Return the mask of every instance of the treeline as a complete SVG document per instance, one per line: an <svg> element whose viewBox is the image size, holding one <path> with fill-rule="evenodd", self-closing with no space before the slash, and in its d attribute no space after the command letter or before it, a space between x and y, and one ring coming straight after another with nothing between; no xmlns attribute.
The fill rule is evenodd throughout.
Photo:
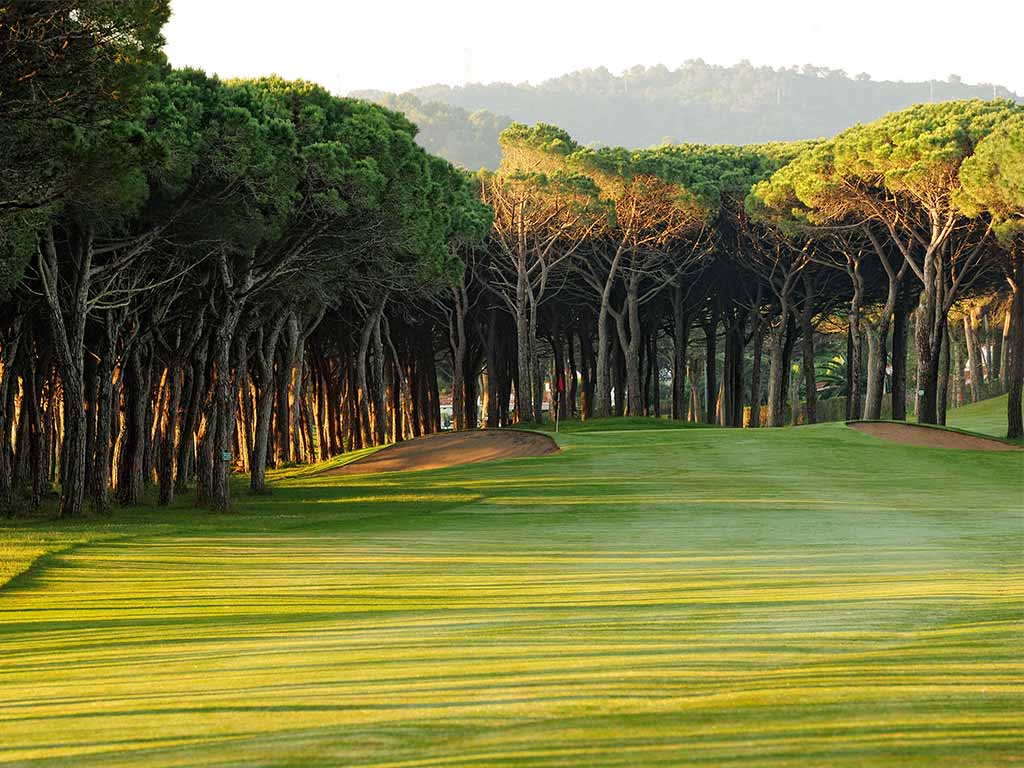
<svg viewBox="0 0 1024 768"><path fill-rule="evenodd" d="M743 146L671 145L650 150L586 149L557 127L512 125L502 136L503 161L499 171L479 175L483 199L494 209L494 226L487 248L474 254L461 280L471 289L456 308L471 307L462 323L481 327L502 308L514 322L516 342L503 359L482 332L476 358L470 345L455 358L487 359L488 404L498 398L487 425L499 424L508 404L506 378L515 378L515 417L528 421L541 420L545 386L568 381L567 395L557 399L563 416L660 415L659 383L663 370L671 376L671 415L733 426L760 426L778 426L787 423L794 368L803 376L804 423L817 420L818 330L841 328L846 335L846 418L906 418L908 401L922 423L944 423L951 376L950 312L973 299L1002 294L1002 333L986 345L979 341L980 316L963 325L975 386L1009 390L1008 435L1021 436L1022 248L1024 109L1007 101L971 101L918 106L844 132L830 141Z"/></svg>
<svg viewBox="0 0 1024 768"><path fill-rule="evenodd" d="M489 131L480 131L479 125L499 125L501 130L513 120L529 124L543 122L559 125L582 144L634 147L649 147L664 143L723 143L738 144L809 139L832 136L851 125L867 122L917 103L972 99L1018 98L1004 87L990 84L968 85L953 74L943 81L913 82L876 81L863 73L851 76L842 71L809 65L786 68L756 67L745 61L729 67L710 65L699 59L688 61L677 68L636 66L617 75L602 67L574 72L538 84L474 83L461 86L432 85L397 96L377 91L361 91L353 94L403 111L430 136L430 150L469 169L497 169L501 154Z"/></svg>
<svg viewBox="0 0 1024 768"><path fill-rule="evenodd" d="M415 127L401 115L361 101L336 98L315 85L272 78L224 83L196 71L170 71L161 60L159 27L167 13L147 2L5 5L1 25L16 56L4 62L3 118L17 150L2 161L19 174L3 200L4 288L0 313L0 498L6 507L24 499L35 507L54 485L60 487L60 515L77 516L88 499L97 510L108 506L112 492L121 503L138 503L151 483L163 505L194 483L197 502L224 510L230 505L232 469L249 471L253 491L263 491L266 462L311 461L345 450L440 428L432 333L417 308L455 279L461 269L458 250L484 240L491 218L465 175L415 145Z"/></svg>
<svg viewBox="0 0 1024 768"><path fill-rule="evenodd" d="M500 168L469 176L415 144L416 129L405 117L375 104L334 97L315 85L272 78L224 83L196 71L172 71L161 58L159 29L167 9L127 2L4 5L1 26L10 52L2 71L4 166L0 221L0 502L5 510L39 506L57 488L61 515L142 502L151 491L161 505L188 491L199 505L227 509L233 472L247 473L251 492L265 492L267 467L323 460L337 454L438 431L447 392L456 429L543 421L550 406L563 418L662 414L662 381L670 382L665 415L736 427L781 426L800 408L803 422L815 422L822 333L845 334L845 417L906 419L908 402L921 422L942 423L965 362L975 393L1008 390L1008 435L1020 437L1024 328L1024 200L1024 109L1008 101L962 101L913 107L823 141L738 146L685 144L642 150L586 148L559 127L515 124L502 131Z"/></svg>

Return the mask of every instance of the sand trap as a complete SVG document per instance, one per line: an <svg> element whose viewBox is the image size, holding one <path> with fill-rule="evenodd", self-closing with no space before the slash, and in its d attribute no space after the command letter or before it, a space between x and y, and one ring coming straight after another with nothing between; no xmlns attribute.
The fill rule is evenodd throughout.
<svg viewBox="0 0 1024 768"><path fill-rule="evenodd" d="M869 435L898 443L925 447L993 451L1013 451L1022 450L1017 447L1000 441L951 431L903 423L871 422L857 422L848 424L852 428Z"/></svg>
<svg viewBox="0 0 1024 768"><path fill-rule="evenodd" d="M343 475L435 469L499 459L539 456L556 452L559 448L550 437L540 434L509 430L477 430L472 431L438 434L399 443L382 449L364 458L339 468L327 471L323 474Z"/></svg>

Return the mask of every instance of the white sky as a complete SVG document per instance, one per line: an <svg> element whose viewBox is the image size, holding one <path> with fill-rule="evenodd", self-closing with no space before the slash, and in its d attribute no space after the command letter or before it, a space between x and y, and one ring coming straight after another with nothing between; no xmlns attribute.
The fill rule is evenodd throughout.
<svg viewBox="0 0 1024 768"><path fill-rule="evenodd" d="M942 80L954 72L970 83L998 83L1024 95L1024 65L1020 37L1024 24L1024 0L705 0L633 0L629 2L550 0L465 0L404 2L365 0L172 0L173 17L165 29L167 55L174 66L195 66L228 78L272 74L315 81L340 94L365 87L397 92L438 82L456 84L472 81L536 82L577 69L606 65L614 74L636 64L678 66L687 59L702 58L709 63L731 65L742 59L772 67L813 64L890 80Z"/></svg>

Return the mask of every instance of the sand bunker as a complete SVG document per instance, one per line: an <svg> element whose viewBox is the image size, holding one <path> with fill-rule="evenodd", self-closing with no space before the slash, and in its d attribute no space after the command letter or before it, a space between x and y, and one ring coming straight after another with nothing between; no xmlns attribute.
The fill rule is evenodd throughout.
<svg viewBox="0 0 1024 768"><path fill-rule="evenodd" d="M941 448L993 451L1015 451L1020 449L1015 446L993 439L959 433L957 432L902 423L872 422L855 422L847 426L869 435L894 442L917 446Z"/></svg>
<svg viewBox="0 0 1024 768"><path fill-rule="evenodd" d="M433 435L392 445L352 463L325 473L343 475L435 469L499 459L539 456L558 451L558 447L550 437L540 434L509 430L478 430Z"/></svg>

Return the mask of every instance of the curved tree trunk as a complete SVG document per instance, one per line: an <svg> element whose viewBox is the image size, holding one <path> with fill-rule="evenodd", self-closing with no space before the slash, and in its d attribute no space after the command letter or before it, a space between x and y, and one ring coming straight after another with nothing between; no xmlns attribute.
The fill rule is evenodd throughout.
<svg viewBox="0 0 1024 768"><path fill-rule="evenodd" d="M41 276L48 312L57 369L61 379L63 398L64 434L60 457L61 493L58 510L59 517L76 517L82 514L85 491L86 434L86 414L84 406L84 333L87 314L92 264L92 233L82 233L76 246L75 270L66 307L59 284L60 268L52 226L46 229L39 253L38 270Z"/></svg>

